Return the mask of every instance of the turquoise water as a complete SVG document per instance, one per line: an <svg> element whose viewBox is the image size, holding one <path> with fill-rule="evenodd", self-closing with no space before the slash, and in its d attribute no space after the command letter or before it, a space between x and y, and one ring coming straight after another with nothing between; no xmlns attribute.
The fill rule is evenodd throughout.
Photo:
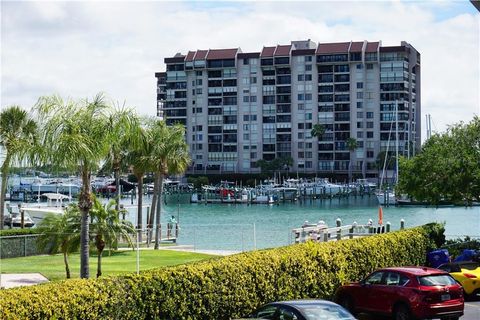
<svg viewBox="0 0 480 320"><path fill-rule="evenodd" d="M376 197L370 197L311 201L270 205L220 204L169 204L163 207L162 223L166 223L169 217L174 214L181 227L178 244L192 245L197 249L239 250L244 251L256 248L265 248L282 246L293 242L291 230L302 225L304 221L316 222L323 219L329 226L335 226L335 219L340 218L343 224L350 224L355 221L359 224L366 224L370 218L376 223L378 219L378 207ZM406 228L432 222L446 222L446 233L448 237L462 237L466 235L480 237L480 207L465 208L461 207L387 207L383 209L384 223L390 222L394 230L399 229L401 219L405 220ZM136 214L133 210L129 215L129 219L135 222ZM150 202L147 197L145 202Z"/></svg>

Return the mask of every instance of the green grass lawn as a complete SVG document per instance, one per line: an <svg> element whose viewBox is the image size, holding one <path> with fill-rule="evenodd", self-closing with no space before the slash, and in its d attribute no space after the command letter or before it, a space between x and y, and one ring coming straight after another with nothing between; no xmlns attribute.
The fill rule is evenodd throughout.
<svg viewBox="0 0 480 320"><path fill-rule="evenodd" d="M4 259L0 259L0 273L41 273L51 281L60 280L65 279L65 267L62 254L56 255L48 255L24 257ZM140 250L140 270L144 270L161 267L183 264L212 258L217 256L196 253L166 250ZM131 272L136 272L136 252L134 250L113 252L110 256L107 250L102 256L102 275L105 276ZM71 254L69 257L69 265L72 278L79 278L79 274L80 258L79 254ZM90 278L96 277L97 267L97 255L90 255Z"/></svg>

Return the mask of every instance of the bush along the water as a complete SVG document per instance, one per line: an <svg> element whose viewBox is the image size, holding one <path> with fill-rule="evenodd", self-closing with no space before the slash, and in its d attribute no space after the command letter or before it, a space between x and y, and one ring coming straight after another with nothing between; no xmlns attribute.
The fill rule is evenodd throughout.
<svg viewBox="0 0 480 320"><path fill-rule="evenodd" d="M332 298L336 288L344 282L358 280L377 268L390 266L423 265L430 240L428 231L421 227L356 239L325 243L308 243L251 252L185 265L147 271L139 275L131 274L96 280L69 280L30 287L4 290L0 291L0 319L229 319L246 315L262 304L272 301L303 298Z"/></svg>

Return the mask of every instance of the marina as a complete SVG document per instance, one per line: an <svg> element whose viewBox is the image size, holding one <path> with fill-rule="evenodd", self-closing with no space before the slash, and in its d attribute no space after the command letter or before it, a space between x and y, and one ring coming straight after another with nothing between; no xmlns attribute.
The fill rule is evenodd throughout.
<svg viewBox="0 0 480 320"><path fill-rule="evenodd" d="M320 220L330 227L335 227L338 219L345 225L367 225L369 220L373 221L373 226L377 227L378 207L378 199L374 192L376 184L366 181L360 181L355 184L336 184L323 180L304 181L295 179L286 179L282 184L273 182L253 188L241 187L232 183L215 186L206 186L196 193L191 186L182 187L170 181L164 193L162 211L162 237L181 245L189 245L199 250L227 250L244 251L288 245L295 242L295 234L291 231L306 223L315 224ZM444 207L411 206L384 206L384 224L390 222L392 231L399 229L401 220L405 221L405 228L432 222L446 222L446 235L451 238L468 236L473 237L480 237L480 207ZM69 196L58 193L45 193L41 190L39 202L37 197L34 203L26 203L22 201L11 201L6 203L12 208L17 209L19 205L36 223L49 210L54 209L55 213L60 214L65 203L53 204L55 195L68 203ZM123 195L121 203L127 211L124 217L137 226L136 204L138 196L131 192ZM146 222L149 215L152 195L147 186L145 190L143 212L143 228L146 228ZM111 186L112 179L95 179L95 188L100 190L106 185ZM173 216L176 220L175 233L168 234L167 221ZM115 193L107 193L109 197L103 198L106 203ZM46 197L53 197L49 202L45 202Z"/></svg>

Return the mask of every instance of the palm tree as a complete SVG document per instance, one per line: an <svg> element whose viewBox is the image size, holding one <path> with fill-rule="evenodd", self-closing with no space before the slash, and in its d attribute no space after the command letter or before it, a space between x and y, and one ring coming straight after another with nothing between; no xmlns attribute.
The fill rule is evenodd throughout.
<svg viewBox="0 0 480 320"><path fill-rule="evenodd" d="M326 128L324 125L320 124L314 124L313 127L311 131L311 135L312 137L316 137L319 139L322 137L326 130Z"/></svg>
<svg viewBox="0 0 480 320"><path fill-rule="evenodd" d="M1 182L0 203L0 231L4 226L4 211L7 182L10 167L13 162L22 160L28 153L32 151L37 139L37 123L29 116L27 112L23 110L18 106L11 106L0 112L0 147L4 148L6 152L5 158L1 168L1 172L2 178Z"/></svg>
<svg viewBox="0 0 480 320"><path fill-rule="evenodd" d="M143 201L143 180L144 176L148 171L152 171L150 165L148 157L151 151L152 143L148 139L145 128L139 125L138 141L139 143L131 149L128 153L126 157L126 163L131 166L134 174L137 179L137 192L138 196L137 207L137 219L138 241L141 242L142 240L143 218L143 213L142 209Z"/></svg>
<svg viewBox="0 0 480 320"><path fill-rule="evenodd" d="M111 131L110 136L111 134L110 149L107 158L107 162L112 168L114 172L116 187L116 199L117 197L116 209L119 213L120 209L120 173L121 169L125 164L126 157L128 150L137 144L139 132L139 120L136 114L130 109L123 107L118 107L109 115L108 126Z"/></svg>
<svg viewBox="0 0 480 320"><path fill-rule="evenodd" d="M185 172L190 162L190 158L188 152L188 147L185 140L185 131L183 126L179 124L171 126L167 126L165 121L157 121L150 122L149 129L152 141L152 152L149 158L156 175L155 183L158 191L156 199L155 218L156 227L155 228L155 249L159 248L161 229L160 219L161 215L163 184L163 179L166 174L179 174Z"/></svg>
<svg viewBox="0 0 480 320"><path fill-rule="evenodd" d="M349 170L348 175L349 182L351 182L352 176L352 167L353 157L353 153L358 147L358 143L356 139L351 137L346 140L346 144L347 148L350 152Z"/></svg>
<svg viewBox="0 0 480 320"><path fill-rule="evenodd" d="M95 244L97 251L97 278L102 275L102 270L101 268L102 254L106 245L110 248L118 246L118 239L120 238L127 240L129 246L133 247L133 243L130 236L135 233L135 228L130 222L120 219L118 212L114 207L116 202L115 200L111 200L108 204L104 205L93 195L93 206L90 211L92 220L91 231L95 238Z"/></svg>
<svg viewBox="0 0 480 320"><path fill-rule="evenodd" d="M72 252L77 251L80 245L80 239L79 235L81 214L76 204L71 206L67 207L64 214L60 215L56 214L49 214L38 224L37 229L40 234L37 244L41 250L48 250L48 254L55 254L59 252L63 253L66 275L67 280L71 277L68 259L68 254Z"/></svg>
<svg viewBox="0 0 480 320"><path fill-rule="evenodd" d="M110 108L105 102L103 94L97 94L92 101L86 100L77 102L72 100L63 101L59 96L41 97L37 103L36 108L42 131L41 142L42 150L40 162L64 168L71 168L80 172L82 184L78 205L81 215L81 223L80 254L81 258L80 273L80 278L89 278L89 212L92 207L91 174L98 167L101 160L105 159L109 149L111 137L111 131L108 127L108 116Z"/></svg>

